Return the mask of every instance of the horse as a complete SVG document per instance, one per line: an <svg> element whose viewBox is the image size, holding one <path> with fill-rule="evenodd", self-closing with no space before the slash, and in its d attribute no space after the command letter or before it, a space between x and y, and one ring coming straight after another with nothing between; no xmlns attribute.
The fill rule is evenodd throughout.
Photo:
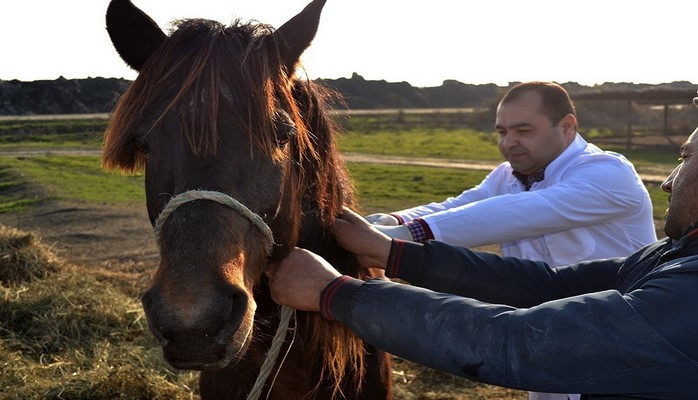
<svg viewBox="0 0 698 400"><path fill-rule="evenodd" d="M315 0L277 29L263 23L235 21L229 26L207 19L181 19L168 34L129 0L111 0L106 13L106 29L119 56L139 74L115 105L104 136L103 168L130 172L145 171L146 206L151 224L155 227L160 261L142 301L149 328L160 344L166 361L177 369L200 370L199 391L203 399L243 399L250 393L280 319L279 306L272 301L264 271L269 264L280 260L295 246L304 247L324 257L343 273L364 279L370 278L359 268L354 256L339 248L328 231L343 206L356 207L353 185L334 141L337 128L328 113L328 102L335 98L329 89L298 76L299 58L315 37L325 0ZM297 311L292 331L283 336L282 355L273 365L275 377L262 386L269 399L391 399L390 356L364 342L339 323L327 321L317 314ZM173 207L173 202L194 193Z"/></svg>

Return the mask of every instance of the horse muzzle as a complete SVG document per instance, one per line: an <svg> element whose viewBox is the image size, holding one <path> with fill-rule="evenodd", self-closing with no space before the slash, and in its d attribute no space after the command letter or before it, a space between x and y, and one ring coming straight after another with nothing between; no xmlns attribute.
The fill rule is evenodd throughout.
<svg viewBox="0 0 698 400"><path fill-rule="evenodd" d="M235 360L237 356L244 353L250 341L255 304L243 290L233 287L226 288L225 293L203 299L188 299L184 296L179 297L177 301L171 301L173 297L164 295L162 288L155 286L144 294L142 301L150 330L161 345L164 357L170 365L179 369L198 370L223 368Z"/></svg>

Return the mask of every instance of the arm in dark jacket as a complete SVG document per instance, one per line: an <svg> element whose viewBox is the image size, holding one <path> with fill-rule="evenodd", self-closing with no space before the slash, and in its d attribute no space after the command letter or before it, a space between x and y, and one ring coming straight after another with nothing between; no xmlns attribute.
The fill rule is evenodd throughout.
<svg viewBox="0 0 698 400"><path fill-rule="evenodd" d="M362 282L344 277L322 299L326 316L340 320L368 342L391 353L434 368L490 384L543 392L576 393L632 394L638 397L650 395L654 398L682 398L694 393L695 377L698 372L698 348L694 340L698 327L695 311L698 307L698 267L686 271L662 273L624 296L616 290L607 290L544 302L528 308L517 308L385 281ZM497 287L494 283L503 277L488 277L484 268L468 278L467 285L485 284L493 287L480 291L475 289L459 290L453 281L450 292L474 292L485 297L497 297L500 290L511 288L516 291L517 283L533 288L533 282L545 274L536 274L530 278L520 274L519 269L547 269L537 263L499 259L498 268L510 268L516 279ZM466 273L472 257L494 260L485 255L458 250L439 249L431 244L420 250L431 253L424 268L430 270L446 259ZM543 285L544 297L551 297L553 282L566 282L555 273L548 273ZM603 271L618 261L603 261L586 267ZM420 284L429 280L424 276L404 274ZM425 254L411 254L400 265L414 261L413 256L419 255L424 260ZM531 302L531 296L523 302L509 295L512 304ZM576 273L586 276L585 268L579 266Z"/></svg>
<svg viewBox="0 0 698 400"><path fill-rule="evenodd" d="M433 241L423 244L394 240L392 246L386 273L388 277L402 279L414 285L436 291L474 298L482 301L512 305L518 307L529 307L543 302L585 293L617 288L617 275L624 259L618 258L594 262L584 262L565 267L553 268L542 262L499 256L495 254L471 251L466 248L448 245L437 241Z"/></svg>

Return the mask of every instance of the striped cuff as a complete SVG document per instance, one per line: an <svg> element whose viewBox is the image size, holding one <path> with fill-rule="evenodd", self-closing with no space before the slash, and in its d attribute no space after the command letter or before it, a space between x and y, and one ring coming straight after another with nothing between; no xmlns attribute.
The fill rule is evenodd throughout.
<svg viewBox="0 0 698 400"><path fill-rule="evenodd" d="M405 244L405 241L398 239L393 239L388 260L386 267L385 272L386 277L391 278L397 277L399 272L400 263L402 258L403 249Z"/></svg>
<svg viewBox="0 0 698 400"><path fill-rule="evenodd" d="M421 218L418 218L406 223L405 226L409 229L414 242L422 243L428 240L434 239L434 236L428 224Z"/></svg>
<svg viewBox="0 0 698 400"><path fill-rule="evenodd" d="M331 310L332 301L339 288L352 279L351 277L344 275L336 278L327 285L323 290L320 297L320 312L323 317L331 321L337 320L333 317Z"/></svg>

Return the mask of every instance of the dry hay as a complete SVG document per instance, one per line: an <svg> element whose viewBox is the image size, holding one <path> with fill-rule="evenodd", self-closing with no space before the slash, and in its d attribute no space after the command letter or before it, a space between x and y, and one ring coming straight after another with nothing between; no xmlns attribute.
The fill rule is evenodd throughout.
<svg viewBox="0 0 698 400"><path fill-rule="evenodd" d="M398 357L392 357L393 395L396 400L522 400L528 399L528 392L482 384L416 364Z"/></svg>
<svg viewBox="0 0 698 400"><path fill-rule="evenodd" d="M147 330L140 302L102 279L97 279L90 271L66 264L58 258L34 236L0 225L0 246L2 253L0 294L0 397L6 399L188 399L193 397L194 374L177 372L167 367L162 359L159 348Z"/></svg>
<svg viewBox="0 0 698 400"><path fill-rule="evenodd" d="M36 278L42 278L60 269L60 261L46 247L39 245L39 239L33 234L20 231L16 229L0 225L0 283L7 284L24 282Z"/></svg>
<svg viewBox="0 0 698 400"><path fill-rule="evenodd" d="M141 265L126 265L122 268L78 267L67 264L59 258L34 235L0 225L0 398L10 400L39 399L195 399L197 374L177 372L168 367L161 356L159 347L148 331L138 296L144 285L141 280L150 273ZM393 363L394 398L398 400L525 399L525 393L478 384L405 361L394 356Z"/></svg>

